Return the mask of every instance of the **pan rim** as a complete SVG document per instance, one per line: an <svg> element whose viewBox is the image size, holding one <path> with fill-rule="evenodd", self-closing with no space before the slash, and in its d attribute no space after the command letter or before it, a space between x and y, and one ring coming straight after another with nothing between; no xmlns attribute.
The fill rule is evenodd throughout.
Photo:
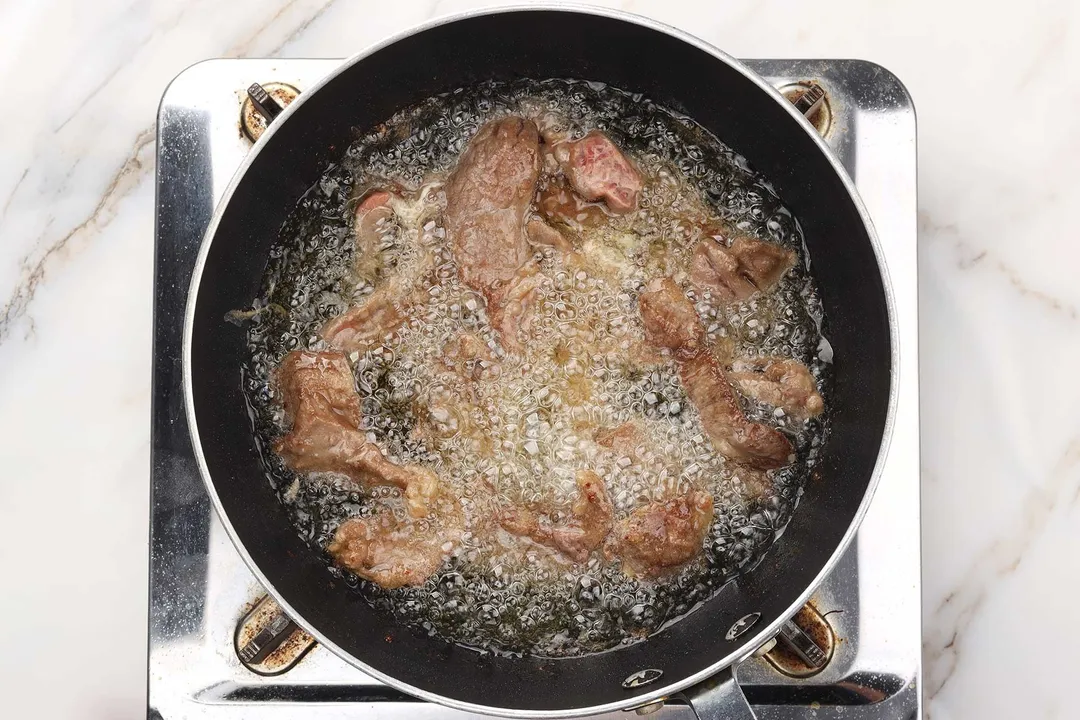
<svg viewBox="0 0 1080 720"><path fill-rule="evenodd" d="M853 541L875 494L892 441L898 397L900 352L894 295L886 261L872 220L846 169L810 123L772 86L738 60L694 35L649 18L623 11L575 3L552 2L476 9L442 15L401 31L353 55L303 93L283 111L278 120L267 129L244 158L216 206L200 245L189 287L184 317L182 343L183 400L197 468L215 511L233 545L257 580L292 619L332 652L356 668L398 690L427 701L469 712L515 718L558 718L577 717L634 708L662 700L736 665L779 630L780 626L804 605L821 582L830 574ZM229 519L214 484L202 449L195 406L191 354L197 301L203 271L221 219L251 165L270 140L306 100L361 60L403 39L440 26L479 17L519 12L563 12L593 15L629 23L669 35L704 52L734 69L777 102L807 133L838 176L864 226L876 260L884 292L890 348L890 384L886 416L877 458L860 505L829 559L794 602L772 622L748 637L738 648L698 672L644 694L600 705L554 710L534 710L499 707L466 702L418 688L371 667L337 645L293 609L255 563Z"/></svg>

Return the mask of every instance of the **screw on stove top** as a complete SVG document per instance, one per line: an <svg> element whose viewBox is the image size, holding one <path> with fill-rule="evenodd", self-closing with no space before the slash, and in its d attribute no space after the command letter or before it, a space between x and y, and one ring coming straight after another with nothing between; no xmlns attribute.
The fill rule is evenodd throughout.
<svg viewBox="0 0 1080 720"><path fill-rule="evenodd" d="M634 713L640 716L643 716L652 714L663 708L666 699L661 699L633 709Z"/></svg>
<svg viewBox="0 0 1080 720"><path fill-rule="evenodd" d="M253 142L257 140L269 125L299 94L299 90L292 85L278 82L269 82L264 84L254 83L247 88L241 111L240 127L245 136Z"/></svg>
<svg viewBox="0 0 1080 720"><path fill-rule="evenodd" d="M765 643L752 653L753 657L763 657L774 649L778 641L777 641L776 637L773 637L765 642Z"/></svg>

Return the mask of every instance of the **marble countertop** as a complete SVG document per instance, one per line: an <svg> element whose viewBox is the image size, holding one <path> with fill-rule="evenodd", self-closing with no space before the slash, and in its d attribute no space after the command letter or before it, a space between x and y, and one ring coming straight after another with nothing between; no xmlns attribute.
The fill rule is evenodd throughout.
<svg viewBox="0 0 1080 720"><path fill-rule="evenodd" d="M1080 247L1069 217L1080 198L1080 178L1072 162L1080 152L1080 96L1068 90L1080 55L1080 6L1067 0L1035 0L1022 6L915 0L906 3L630 0L601 3L658 18L743 57L857 57L877 61L903 79L918 105L925 693L929 718L1063 718L1075 716L1071 682L1080 664L1068 649L1080 636L1070 611L1080 580L1080 418L1080 385L1054 380L1057 366L1075 367L1080 359ZM0 167L0 506L0 610L5 618L0 674L10 717L120 718L144 716L155 111L167 82L187 65L208 57L341 57L430 17L465 9L476 2L385 3L300 0L249 2L106 0L96 3L19 1L0 5L0 76L9 101L0 119L4 150ZM1049 374L1048 385L1031 384L1033 374Z"/></svg>

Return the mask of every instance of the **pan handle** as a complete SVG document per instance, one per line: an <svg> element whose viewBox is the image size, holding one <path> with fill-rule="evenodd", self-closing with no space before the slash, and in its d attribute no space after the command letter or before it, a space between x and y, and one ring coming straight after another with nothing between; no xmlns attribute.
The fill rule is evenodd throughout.
<svg viewBox="0 0 1080 720"><path fill-rule="evenodd" d="M747 701L734 676L734 665L717 673L706 680L683 691L680 696L693 711L697 720L758 720L756 715Z"/></svg>

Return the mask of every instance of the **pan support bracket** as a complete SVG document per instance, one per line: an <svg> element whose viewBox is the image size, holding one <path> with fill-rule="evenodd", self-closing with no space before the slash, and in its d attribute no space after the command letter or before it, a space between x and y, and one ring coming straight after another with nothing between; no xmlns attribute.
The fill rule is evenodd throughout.
<svg viewBox="0 0 1080 720"><path fill-rule="evenodd" d="M799 614L812 614L815 629L807 632L793 620L788 620L782 625L778 636L781 647L774 647L764 655L776 669L785 674L796 676L808 676L821 670L827 663L831 657L833 646L831 631L822 617L807 605ZM823 625L827 639L823 648L810 633ZM783 648L795 657L796 663L783 655Z"/></svg>
<svg viewBox="0 0 1080 720"><path fill-rule="evenodd" d="M233 643L237 658L246 669L260 676L277 676L289 671L317 644L314 638L296 624L269 595L264 595L239 619L234 634Z"/></svg>
<svg viewBox="0 0 1080 720"><path fill-rule="evenodd" d="M832 126L833 114L826 89L817 80L804 80L779 87L778 91L795 106L795 107L819 133L823 137L827 136Z"/></svg>
<svg viewBox="0 0 1080 720"><path fill-rule="evenodd" d="M830 661L836 640L826 619L809 603L782 625L778 633L759 648L753 655L763 657L780 673L794 677L809 677L821 671ZM698 720L756 720L757 717L738 684L735 675L735 666L731 666L675 696L690 706ZM727 633L726 638L731 640L750 630L760 617L756 613L738 620ZM659 708L663 703L654 703L637 709L638 714L648 714Z"/></svg>
<svg viewBox="0 0 1080 720"><path fill-rule="evenodd" d="M833 631L823 616L811 604L807 604L792 617L783 623L776 634L757 649L752 655L766 658L776 670L791 677L808 677L820 671L831 659L835 642ZM732 625L724 636L726 640L733 641L750 631L761 618L760 613L752 613L741 618Z"/></svg>
<svg viewBox="0 0 1080 720"><path fill-rule="evenodd" d="M279 82L269 82L262 84L255 82L248 87L241 108L240 127L243 134L250 142L255 142L279 114L300 95L300 90L293 85Z"/></svg>

